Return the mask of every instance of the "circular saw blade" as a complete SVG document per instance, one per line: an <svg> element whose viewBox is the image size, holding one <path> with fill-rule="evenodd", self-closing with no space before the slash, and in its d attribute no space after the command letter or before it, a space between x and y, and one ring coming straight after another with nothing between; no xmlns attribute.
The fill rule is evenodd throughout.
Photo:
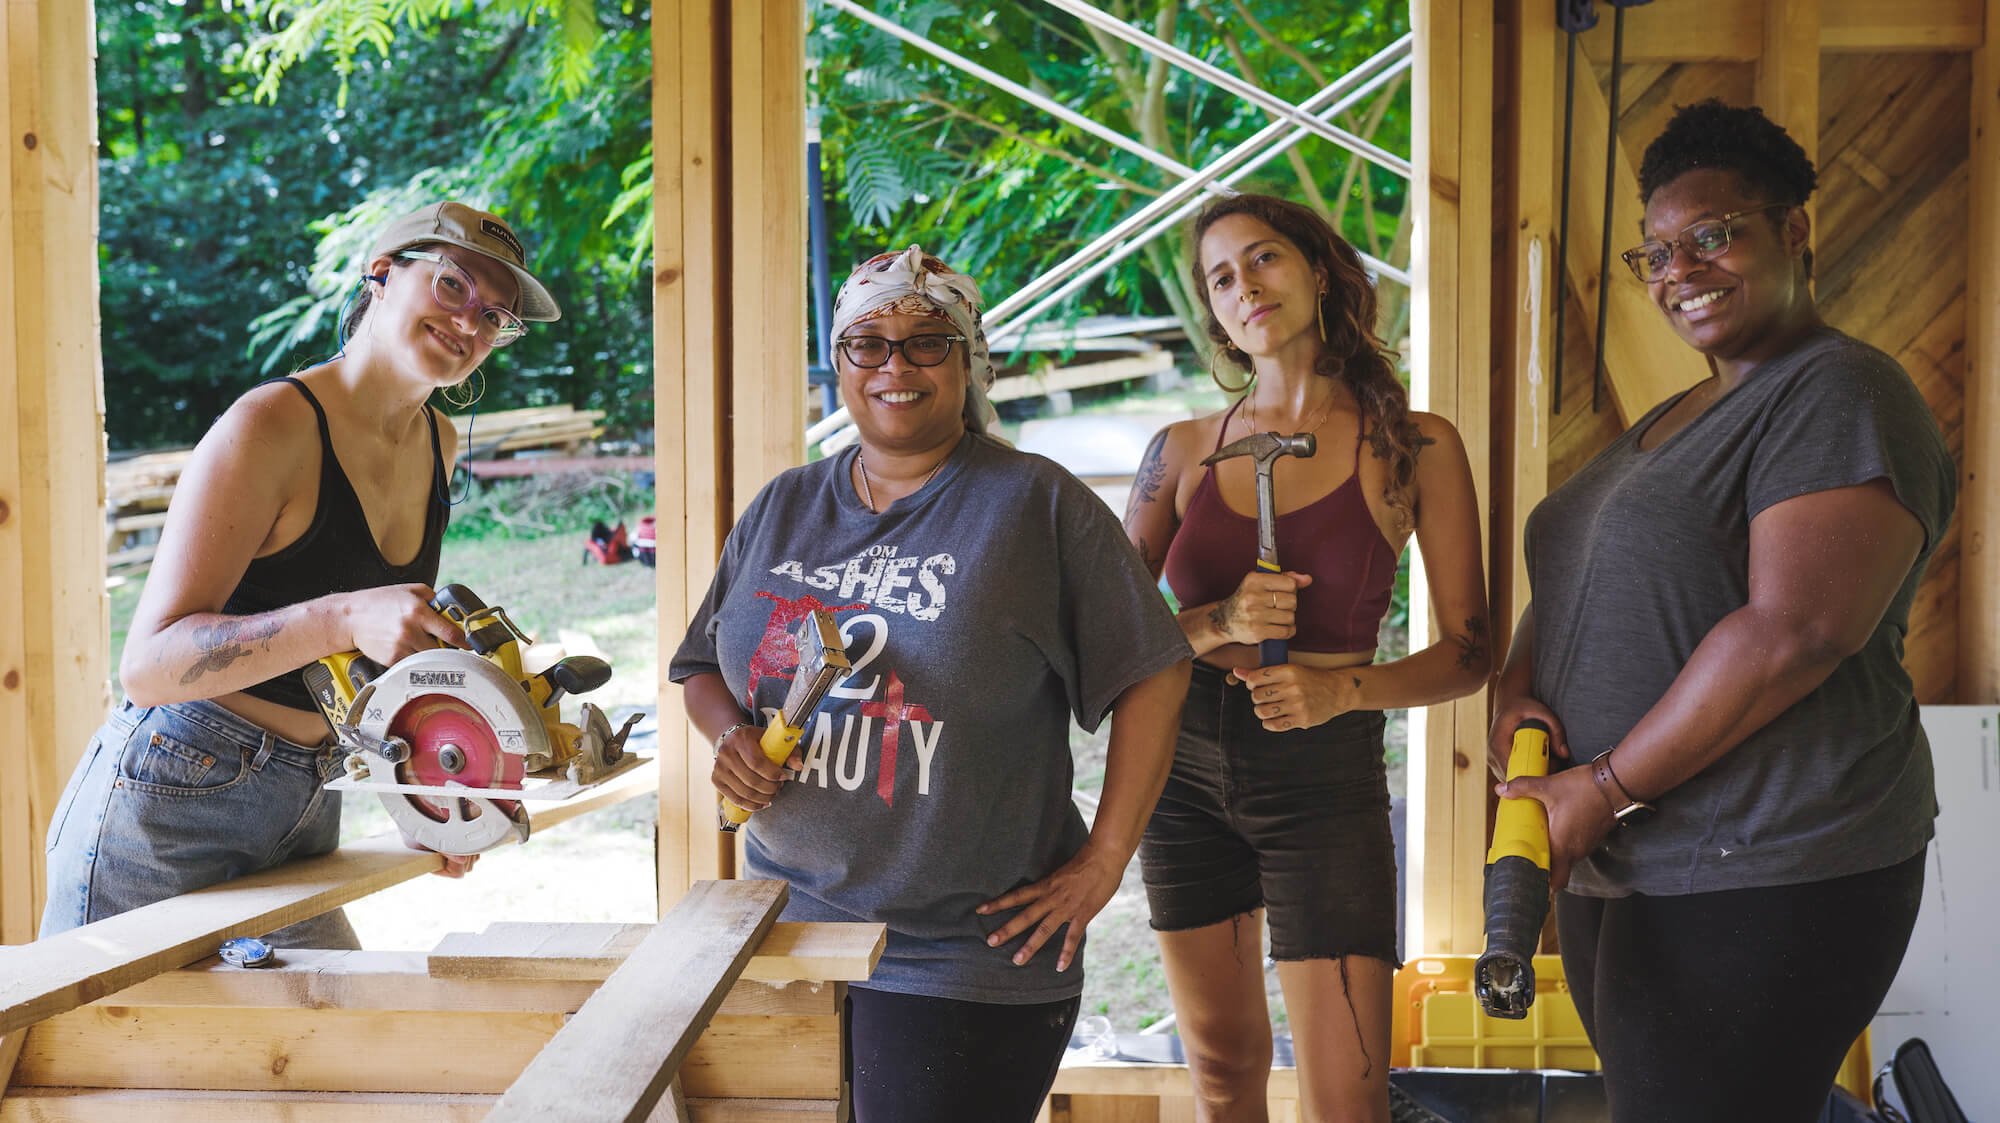
<svg viewBox="0 0 2000 1123"><path fill-rule="evenodd" d="M375 680L357 729L373 737L397 736L410 744L410 756L395 770L396 781L435 786L458 784L471 788L520 788L528 754L548 751L548 738L534 705L520 685L491 662L463 649L436 649L401 659ZM528 835L528 817L518 801L383 792L380 797L399 829L422 846L448 854L473 854Z"/></svg>
<svg viewBox="0 0 2000 1123"><path fill-rule="evenodd" d="M519 788L525 772L523 756L502 751L497 737L481 715L467 703L447 694L422 695L405 704L390 723L389 733L406 741L411 749L409 757L394 769L398 782L437 786L455 783L472 788ZM407 793L408 801L434 822L449 822L455 817L446 800ZM479 817L476 808L460 807L458 817L470 819ZM470 806L474 801L460 798L457 803Z"/></svg>

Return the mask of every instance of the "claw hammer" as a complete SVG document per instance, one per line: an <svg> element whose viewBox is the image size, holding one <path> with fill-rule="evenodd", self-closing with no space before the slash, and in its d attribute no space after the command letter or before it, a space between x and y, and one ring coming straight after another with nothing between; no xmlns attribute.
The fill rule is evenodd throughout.
<svg viewBox="0 0 2000 1123"><path fill-rule="evenodd" d="M1275 506L1273 476L1273 465L1280 456L1311 457L1316 453L1316 439L1310 432L1285 436L1272 432L1251 434L1222 447L1201 462L1205 466L1241 456L1248 456L1254 459L1257 514L1258 553L1257 568L1263 571L1275 573L1282 572L1275 545ZM1286 640L1266 639L1259 644L1260 663L1264 666L1280 665L1288 661Z"/></svg>

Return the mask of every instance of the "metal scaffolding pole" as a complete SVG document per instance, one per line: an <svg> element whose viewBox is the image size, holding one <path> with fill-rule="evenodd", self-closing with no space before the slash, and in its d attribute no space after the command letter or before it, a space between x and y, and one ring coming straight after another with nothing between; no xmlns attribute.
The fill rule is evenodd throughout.
<svg viewBox="0 0 2000 1123"><path fill-rule="evenodd" d="M1076 16L1081 20L1263 108L1281 115L1284 119L1407 179L1412 175L1411 163L1290 103L1175 46L1144 32L1082 0L1043 0L1050 5Z"/></svg>
<svg viewBox="0 0 2000 1123"><path fill-rule="evenodd" d="M852 15L866 23L1018 98L1097 138L1183 179L1196 174L1194 169L1092 120L1049 98L868 10L852 0L824 0L829 6Z"/></svg>
<svg viewBox="0 0 2000 1123"><path fill-rule="evenodd" d="M1175 187L1137 211L1054 268L1042 274L995 306L988 314L989 324L1001 324L1126 238L1183 205L1197 189L1228 175L1281 137L1289 127L1285 122L1273 122L1202 169L1195 178ZM1407 34L1306 101L1307 112L1335 116L1374 92L1397 74L1409 69L1414 38ZM1282 142L1288 147L1304 137L1304 130L1295 130L1291 138ZM1383 275L1402 277L1399 271L1391 269Z"/></svg>

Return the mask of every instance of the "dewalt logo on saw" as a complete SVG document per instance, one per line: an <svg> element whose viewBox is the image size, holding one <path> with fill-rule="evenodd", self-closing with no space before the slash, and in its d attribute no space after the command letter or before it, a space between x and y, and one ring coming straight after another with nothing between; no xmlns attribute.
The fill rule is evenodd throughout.
<svg viewBox="0 0 2000 1123"><path fill-rule="evenodd" d="M408 672L411 685L424 686L457 687L462 688L465 684L465 673L461 672L413 671Z"/></svg>

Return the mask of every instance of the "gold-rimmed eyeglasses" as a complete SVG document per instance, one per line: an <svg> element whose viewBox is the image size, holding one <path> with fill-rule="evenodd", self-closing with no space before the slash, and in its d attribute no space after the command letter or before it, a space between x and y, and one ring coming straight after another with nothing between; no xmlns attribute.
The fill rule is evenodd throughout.
<svg viewBox="0 0 2000 1123"><path fill-rule="evenodd" d="M1666 241L1650 240L1619 255L1639 280L1649 284L1661 280L1670 268L1677 248L1683 250L1695 261L1710 261L1727 252L1731 245L1736 222L1743 217L1776 209L1789 209L1793 204L1773 203L1729 213L1716 218L1698 221L1685 227L1676 238Z"/></svg>

